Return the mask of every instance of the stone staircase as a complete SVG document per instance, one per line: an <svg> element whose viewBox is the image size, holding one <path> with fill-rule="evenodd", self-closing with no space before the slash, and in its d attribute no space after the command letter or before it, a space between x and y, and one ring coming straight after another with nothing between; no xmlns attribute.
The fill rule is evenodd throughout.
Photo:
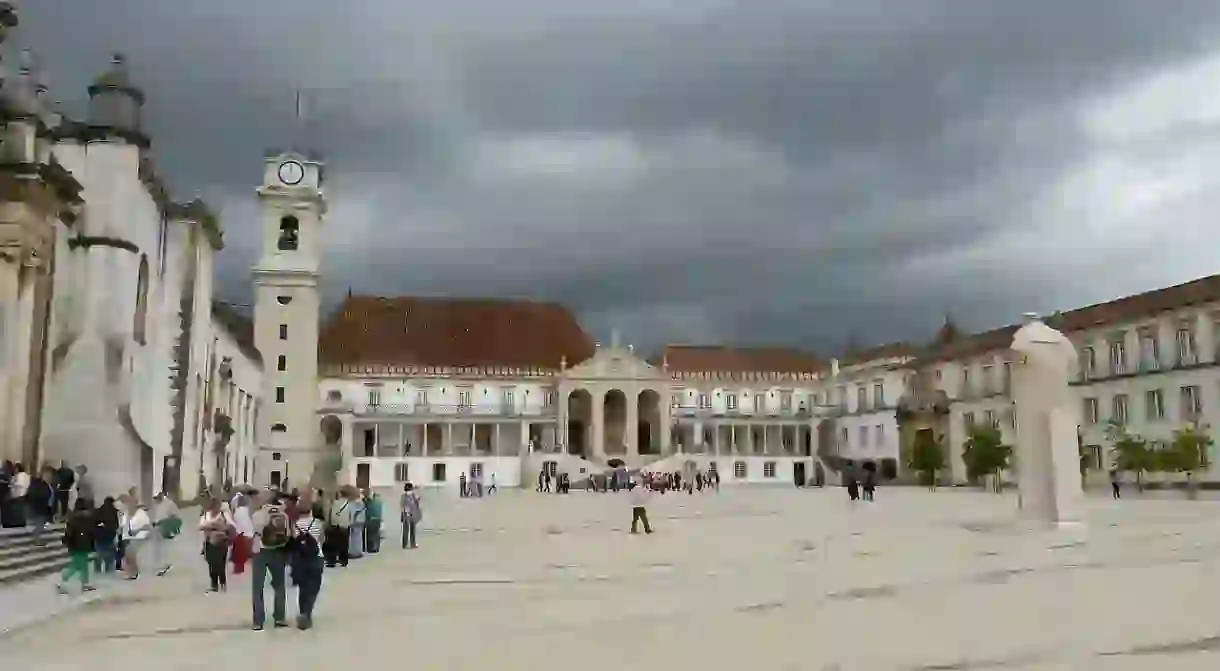
<svg viewBox="0 0 1220 671"><path fill-rule="evenodd" d="M0 529L0 587L7 586L35 579L62 570L68 564L68 556L61 541L64 529L63 525L51 525L39 534L30 529Z"/></svg>

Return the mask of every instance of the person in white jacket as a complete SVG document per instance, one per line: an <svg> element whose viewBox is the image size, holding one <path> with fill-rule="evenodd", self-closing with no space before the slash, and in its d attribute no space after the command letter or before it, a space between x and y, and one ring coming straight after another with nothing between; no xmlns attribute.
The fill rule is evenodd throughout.
<svg viewBox="0 0 1220 671"><path fill-rule="evenodd" d="M124 564L127 574L127 579L134 580L139 576L139 552L152 535L154 529L146 508L128 493L119 498L124 507L124 513L122 521L121 533L126 545L124 556Z"/></svg>

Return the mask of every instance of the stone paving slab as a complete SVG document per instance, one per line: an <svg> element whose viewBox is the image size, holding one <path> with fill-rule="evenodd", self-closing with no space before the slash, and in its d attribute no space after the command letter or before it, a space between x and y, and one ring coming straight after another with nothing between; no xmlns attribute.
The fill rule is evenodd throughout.
<svg viewBox="0 0 1220 671"><path fill-rule="evenodd" d="M1220 656L1220 501L1090 499L1090 525L1085 535L1022 531L1012 523L1014 498L971 492L882 489L875 504L850 505L839 490L724 489L718 494L656 496L650 511L658 534L628 536L629 504L623 495L577 493L562 497L512 491L477 501L430 497L421 549L403 552L392 534L383 553L327 573L314 631L249 631L249 579L231 579L229 594L205 596L206 571L199 556L161 581L143 581L133 589L3 639L5 663L27 670L87 667L92 669L301 668L524 669L576 665L583 669L719 668L880 670L985 669L1218 669Z"/></svg>

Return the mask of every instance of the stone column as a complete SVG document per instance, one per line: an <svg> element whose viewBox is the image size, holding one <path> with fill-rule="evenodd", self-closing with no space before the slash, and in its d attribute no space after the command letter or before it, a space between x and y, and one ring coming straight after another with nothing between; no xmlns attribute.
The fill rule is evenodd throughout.
<svg viewBox="0 0 1220 671"><path fill-rule="evenodd" d="M701 420L696 420L693 425L693 433L692 440L693 446L692 453L701 453L703 450L703 424Z"/></svg>
<svg viewBox="0 0 1220 671"><path fill-rule="evenodd" d="M421 423L422 431L420 444L421 456L429 456L428 447L428 422Z"/></svg>
<svg viewBox="0 0 1220 671"><path fill-rule="evenodd" d="M354 417L350 414L339 415L341 424L341 437L340 450L342 465L337 475L336 479L338 485L354 484L356 468L354 460L355 454L355 426ZM283 467L272 462L272 469L280 468L282 478L285 474ZM264 477L269 485L270 482L270 468Z"/></svg>
<svg viewBox="0 0 1220 671"><path fill-rule="evenodd" d="M592 418L590 429L593 434L591 437L592 453L591 458L595 460L604 460L605 456L604 445L604 437L605 433L604 428L605 421L604 414L605 393L600 391L596 394L591 394L592 402L591 414Z"/></svg>
<svg viewBox="0 0 1220 671"><path fill-rule="evenodd" d="M625 448L626 456L639 456L638 435L638 391L627 397L625 426L623 428L623 441Z"/></svg>
<svg viewBox="0 0 1220 671"><path fill-rule="evenodd" d="M494 424L494 429L492 447L492 456L499 456L500 452L500 442L501 438L500 427L500 423Z"/></svg>
<svg viewBox="0 0 1220 671"><path fill-rule="evenodd" d="M454 452L453 443L453 422L446 422L446 431L444 441L441 452L441 456L452 456Z"/></svg>
<svg viewBox="0 0 1220 671"><path fill-rule="evenodd" d="M398 424L398 432L396 452L397 456L406 456L406 451L405 447L406 443L405 438L405 427L404 423L400 421Z"/></svg>
<svg viewBox="0 0 1220 671"><path fill-rule="evenodd" d="M661 455L668 455L671 449L672 431L673 429L669 393L662 394L661 390L657 390L658 398L657 416L659 425L658 429L660 433L659 439L659 450Z"/></svg>

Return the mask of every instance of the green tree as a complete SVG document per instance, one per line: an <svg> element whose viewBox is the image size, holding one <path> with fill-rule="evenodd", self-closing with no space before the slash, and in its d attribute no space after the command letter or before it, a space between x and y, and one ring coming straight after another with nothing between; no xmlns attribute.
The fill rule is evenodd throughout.
<svg viewBox="0 0 1220 671"><path fill-rule="evenodd" d="M1112 421L1106 429L1107 438L1112 442L1111 453L1113 457L1116 470L1131 473L1135 476L1138 491L1144 492L1144 481L1143 477L1145 473L1159 470L1160 462L1160 456L1149 445L1148 441L1140 435L1130 432L1121 424Z"/></svg>
<svg viewBox="0 0 1220 671"><path fill-rule="evenodd" d="M945 467L945 452L939 440L930 432L921 431L916 434L910 453L909 468L918 474L920 483L934 489L935 487L938 473Z"/></svg>
<svg viewBox="0 0 1220 671"><path fill-rule="evenodd" d="M1208 466L1208 451L1213 443L1205 425L1192 424L1174 430L1172 439L1163 450L1162 465L1165 471L1184 473L1187 479L1186 486L1188 497L1193 498L1197 497L1196 484L1193 477L1195 472Z"/></svg>
<svg viewBox="0 0 1220 671"><path fill-rule="evenodd" d="M990 426L974 425L968 428L968 437L963 446L962 457L966 470L968 479L972 481L983 479L989 476L993 478L992 485L995 492L1000 492L1000 473L1008 467L1012 454L1012 446L1004 443L1002 433L999 429Z"/></svg>

